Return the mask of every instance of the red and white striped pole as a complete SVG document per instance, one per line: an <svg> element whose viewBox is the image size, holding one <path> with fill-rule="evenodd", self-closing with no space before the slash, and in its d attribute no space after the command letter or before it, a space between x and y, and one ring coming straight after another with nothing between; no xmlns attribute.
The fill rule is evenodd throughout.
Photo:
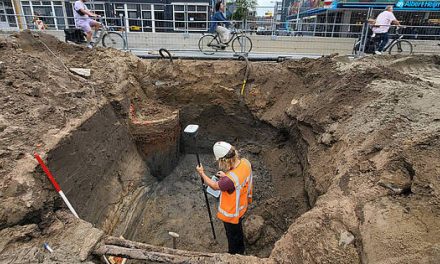
<svg viewBox="0 0 440 264"><path fill-rule="evenodd" d="M45 173L53 185L56 190L63 200L75 217L76 216L78 219L79 217L76 212L72 206L56 181L47 167L41 158L36 152L34 155L34 157L35 157Z"/></svg>

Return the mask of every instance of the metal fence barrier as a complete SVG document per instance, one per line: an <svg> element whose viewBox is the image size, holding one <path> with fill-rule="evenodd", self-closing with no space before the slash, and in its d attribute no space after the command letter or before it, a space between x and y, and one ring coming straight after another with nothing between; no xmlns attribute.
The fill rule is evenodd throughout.
<svg viewBox="0 0 440 264"><path fill-rule="evenodd" d="M242 30L253 42L252 52L263 53L328 55L334 53L361 56L365 54L366 42L368 38L368 29L366 23L358 24L342 23L335 20L324 22L308 22L304 20L284 22L252 20L234 21L235 27ZM110 30L119 31L123 34L127 41L127 49L140 51L157 50L161 48L176 51L183 50L194 51L198 50L198 41L202 35L208 32L210 21L176 20L169 20L128 18L121 16L119 17L102 17ZM411 42L414 54L437 54L440 50L439 42L440 36L440 26L405 26L400 32L405 40ZM43 30L58 37L59 39L64 40L64 34L62 29L74 27L74 21L72 17L41 16L37 17L47 26ZM17 15L16 19L22 23L23 29L38 30L34 16Z"/></svg>

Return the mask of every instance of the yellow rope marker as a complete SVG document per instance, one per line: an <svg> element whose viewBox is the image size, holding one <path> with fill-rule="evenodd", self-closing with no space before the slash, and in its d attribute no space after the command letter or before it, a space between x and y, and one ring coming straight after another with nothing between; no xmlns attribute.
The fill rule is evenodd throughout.
<svg viewBox="0 0 440 264"><path fill-rule="evenodd" d="M244 77L242 86L241 91L241 96L244 96L244 92L247 81L250 71L250 65L247 57L245 56L239 56L239 59L244 59L246 63L246 68Z"/></svg>
<svg viewBox="0 0 440 264"><path fill-rule="evenodd" d="M246 83L246 78L245 80L244 78L242 87L241 91L241 95L245 94L244 93L244 91Z"/></svg>

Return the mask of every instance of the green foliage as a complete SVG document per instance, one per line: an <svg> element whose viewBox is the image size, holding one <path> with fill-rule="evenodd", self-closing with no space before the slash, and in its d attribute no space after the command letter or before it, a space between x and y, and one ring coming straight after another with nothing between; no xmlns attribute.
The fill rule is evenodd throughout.
<svg viewBox="0 0 440 264"><path fill-rule="evenodd" d="M246 19L248 14L250 10L254 9L257 5L257 1L255 0L236 0L235 4L236 6L235 11L232 15L232 19L235 20L242 20Z"/></svg>

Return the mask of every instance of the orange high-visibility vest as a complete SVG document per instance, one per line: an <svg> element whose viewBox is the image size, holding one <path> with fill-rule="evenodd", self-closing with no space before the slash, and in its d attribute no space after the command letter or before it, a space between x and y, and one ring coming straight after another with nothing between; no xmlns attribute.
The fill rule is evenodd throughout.
<svg viewBox="0 0 440 264"><path fill-rule="evenodd" d="M231 193L224 191L221 192L217 216L222 221L234 224L238 224L240 218L243 216L247 209L248 205L252 200L252 170L251 165L249 161L243 158L238 166L234 169L226 173L226 176L233 181L235 187L235 191Z"/></svg>

